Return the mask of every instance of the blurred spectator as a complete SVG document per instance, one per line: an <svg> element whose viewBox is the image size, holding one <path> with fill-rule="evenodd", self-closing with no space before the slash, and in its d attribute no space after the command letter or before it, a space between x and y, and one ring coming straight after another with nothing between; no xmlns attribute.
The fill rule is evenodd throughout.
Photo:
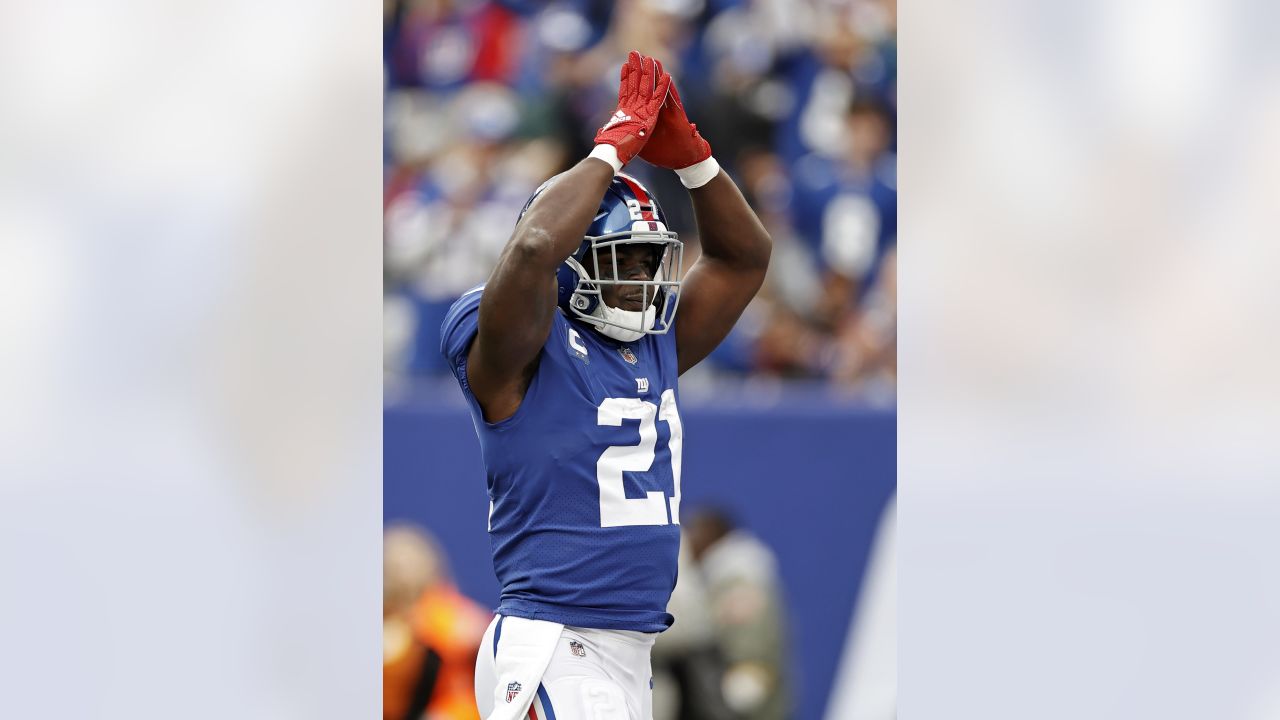
<svg viewBox="0 0 1280 720"><path fill-rule="evenodd" d="M444 557L435 541L419 528L402 525L387 529L384 535L384 720L478 720L473 684L474 665L479 645L491 616L473 601L459 593L448 580Z"/></svg>
<svg viewBox="0 0 1280 720"><path fill-rule="evenodd" d="M541 181L586 156L593 133L613 109L618 69L630 48L658 57L673 74L691 116L710 140L723 166L739 181L774 237L775 249L768 284L730 336L688 379L759 375L830 380L866 399L891 402L895 335L884 323L896 321L895 293L881 291L896 240L896 4L891 0L468 0L385 0L386 135L385 186L386 367L391 376L431 376L445 373L437 348L439 323L453 298L484 280L510 234L521 204ZM674 174L635 161L626 169L649 184L688 246L687 268L697 254L697 232L690 202Z"/></svg>
<svg viewBox="0 0 1280 720"><path fill-rule="evenodd" d="M842 165L832 181L822 218L820 245L821 256L827 269L824 281L824 296L820 302L818 315L830 328L839 328L855 308L850 299L859 300L867 282L896 240L896 196L891 168L885 166L890 137L888 112L876 101L861 100L852 102L846 119L847 143Z"/></svg>
<svg viewBox="0 0 1280 720"><path fill-rule="evenodd" d="M736 720L740 717L727 706L722 693L725 665L711 620L707 590L693 559L688 538L682 536L677 583L668 605L668 611L679 620L657 637L652 653L654 679L653 698L653 720Z"/></svg>
<svg viewBox="0 0 1280 720"><path fill-rule="evenodd" d="M870 388L873 396L892 397L896 383L896 251L891 249L885 255L877 277L866 298L860 305L855 317L841 329L838 339L837 359L833 373L834 377L847 384L861 383Z"/></svg>
<svg viewBox="0 0 1280 720"><path fill-rule="evenodd" d="M790 716L791 702L786 663L788 649L784 606L774 553L754 535L735 526L724 512L708 509L694 514L687 525L690 551L705 585L711 625L720 651L727 665L721 684L721 695L728 706L745 720L781 720Z"/></svg>

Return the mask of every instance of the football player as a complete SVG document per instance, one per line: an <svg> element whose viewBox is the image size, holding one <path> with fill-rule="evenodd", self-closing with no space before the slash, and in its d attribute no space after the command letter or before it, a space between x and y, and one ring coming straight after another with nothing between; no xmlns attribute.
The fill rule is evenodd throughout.
<svg viewBox="0 0 1280 720"><path fill-rule="evenodd" d="M665 609L676 578L680 516L682 433L676 378L707 356L728 333L764 280L771 247L770 237L686 114L672 80L657 61L632 51L622 69L617 110L596 135L594 150L575 167L546 181L529 199L488 282L458 299L442 325L442 350L471 408L486 468L494 568L502 587L501 602L477 660L476 696L486 718L651 718L650 649L657 634L674 622ZM673 169L690 192L701 241L701 257L684 273L682 243L667 225L656 198L620 169L637 156L656 166Z"/></svg>

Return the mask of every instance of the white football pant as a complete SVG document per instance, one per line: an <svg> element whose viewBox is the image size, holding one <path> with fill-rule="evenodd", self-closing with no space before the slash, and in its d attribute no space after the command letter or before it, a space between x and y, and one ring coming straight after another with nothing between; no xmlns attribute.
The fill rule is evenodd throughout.
<svg viewBox="0 0 1280 720"><path fill-rule="evenodd" d="M650 655L657 633L571 627L544 621L498 616L488 627L477 658L475 678L476 698L481 717L493 720L652 720L652 674Z"/></svg>

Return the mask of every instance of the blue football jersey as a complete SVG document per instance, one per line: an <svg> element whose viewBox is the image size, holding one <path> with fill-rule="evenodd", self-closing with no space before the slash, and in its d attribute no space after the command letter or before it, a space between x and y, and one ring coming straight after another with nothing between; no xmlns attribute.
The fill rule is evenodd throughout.
<svg viewBox="0 0 1280 720"><path fill-rule="evenodd" d="M442 350L467 399L483 453L490 503L489 524L495 572L503 588L498 613L576 626L658 632L673 624L666 607L676 580L679 541L680 466L683 432L677 408L678 370L674 334L648 335L632 343L616 342L558 311L523 401L514 416L496 423L486 422L467 382L466 357L477 330L482 286L461 297L451 308L442 326Z"/></svg>

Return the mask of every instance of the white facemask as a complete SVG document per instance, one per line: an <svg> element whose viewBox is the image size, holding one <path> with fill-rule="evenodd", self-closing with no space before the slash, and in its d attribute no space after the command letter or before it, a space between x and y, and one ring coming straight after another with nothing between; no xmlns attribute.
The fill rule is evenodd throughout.
<svg viewBox="0 0 1280 720"><path fill-rule="evenodd" d="M639 340L655 326L657 315L657 309L653 301L643 311L630 311L608 306L600 295L595 307L589 314L577 313L579 318L595 327L601 334L621 342L633 342ZM570 264L581 277L588 277L586 269L573 258L567 258L566 263ZM663 272L659 268L654 281L661 282L663 278ZM585 298L576 295L575 300L582 299L585 307Z"/></svg>

